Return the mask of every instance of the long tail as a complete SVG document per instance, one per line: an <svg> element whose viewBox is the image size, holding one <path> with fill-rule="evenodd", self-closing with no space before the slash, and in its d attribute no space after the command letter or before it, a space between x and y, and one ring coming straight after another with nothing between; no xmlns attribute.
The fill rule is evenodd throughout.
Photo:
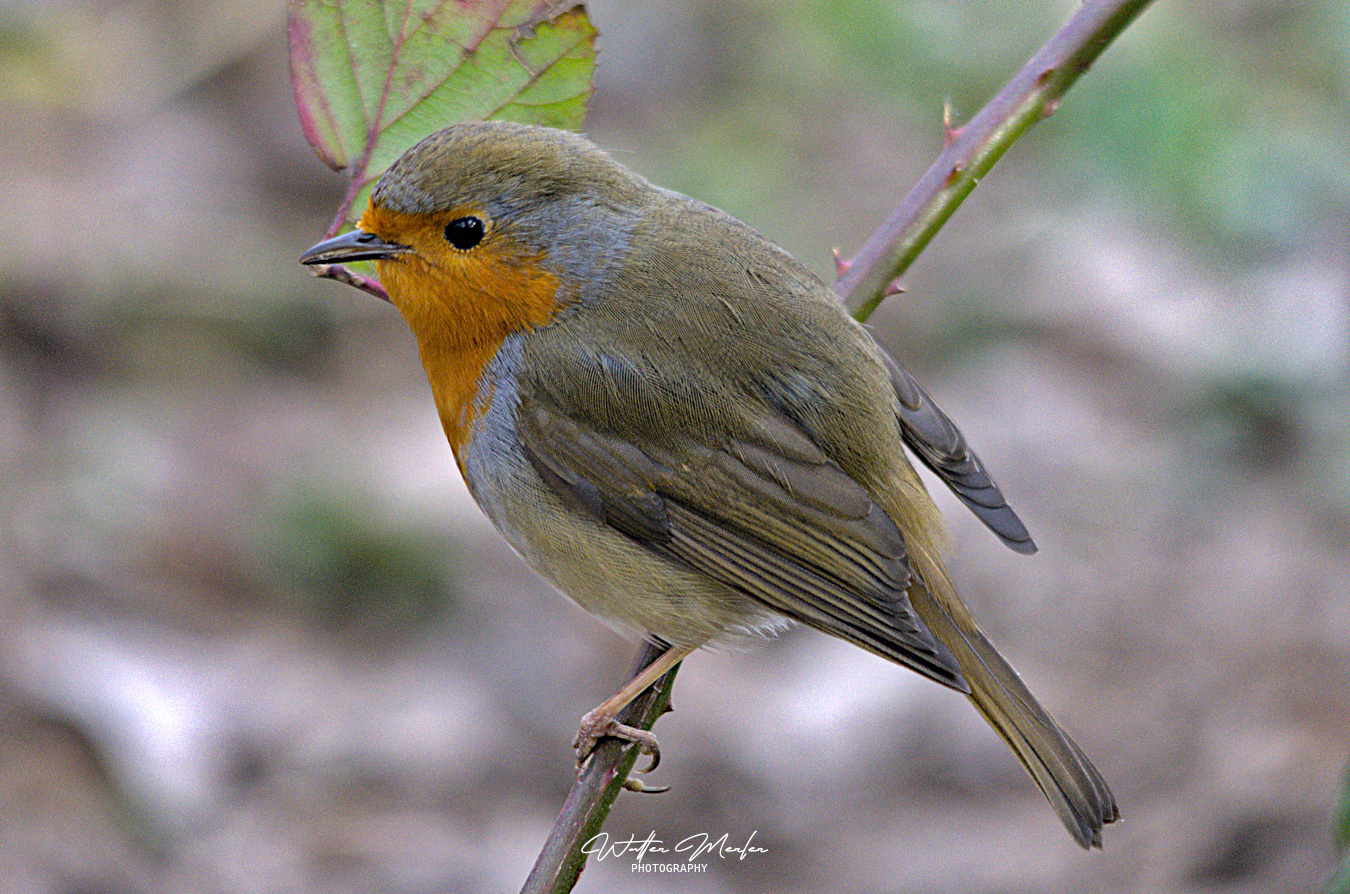
<svg viewBox="0 0 1350 894"><path fill-rule="evenodd" d="M957 597L941 564L930 556L917 555L923 581L917 581L908 590L912 605L933 634L952 650L969 685L971 701L1018 756L1076 841L1084 848L1102 846L1102 825L1115 821L1119 816L1115 798L1097 769L1037 701L1014 670L978 628Z"/></svg>

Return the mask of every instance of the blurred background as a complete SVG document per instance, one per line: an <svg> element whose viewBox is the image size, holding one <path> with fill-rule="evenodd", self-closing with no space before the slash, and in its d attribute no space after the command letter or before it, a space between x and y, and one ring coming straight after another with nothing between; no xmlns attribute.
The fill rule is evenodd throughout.
<svg viewBox="0 0 1350 894"><path fill-rule="evenodd" d="M439 428L410 334L387 305L306 272L295 259L322 234L345 186L305 146L291 103L281 2L21 1L0 4L0 494L0 889L17 894L140 894L144 892L486 892L518 889L573 779L569 744L579 716L615 690L637 650L541 584L509 551L468 501ZM800 630L748 653L699 654L686 662L661 734L665 796L623 795L607 827L617 837L713 835L768 849L691 876L636 874L619 858L591 865L577 890L688 892L1261 892L1317 890L1335 862L1331 817L1350 748L1350 316L1350 11L1331 0L1170 1L1148 11L974 193L873 320L878 336L962 425L1042 547L1029 559L1006 551L945 493L955 577L986 629L1112 782L1124 813L1098 854L1078 851L1012 756L964 700L838 641ZM603 38L589 133L639 172L745 218L829 279L832 246L852 253L941 149L943 100L969 117L1071 12L1071 1L597 0L589 5Z"/></svg>

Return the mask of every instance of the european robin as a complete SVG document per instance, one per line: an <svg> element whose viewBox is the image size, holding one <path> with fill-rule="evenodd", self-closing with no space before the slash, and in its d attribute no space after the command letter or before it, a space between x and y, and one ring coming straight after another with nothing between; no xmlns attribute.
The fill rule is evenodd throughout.
<svg viewBox="0 0 1350 894"><path fill-rule="evenodd" d="M699 646L798 622L849 641L965 694L1020 759L1080 846L1101 846L1101 827L1119 816L1113 795L1092 763L1046 712L979 628L956 593L938 551L945 538L939 513L905 454L908 445L1002 541L1021 553L1036 550L1029 534L953 422L842 307L826 284L748 225L704 203L650 184L579 135L535 126L488 122L456 124L431 135L394 162L375 187L357 229L315 245L300 260L314 265L374 259L390 300L415 334L439 415L460 470L477 503L527 563L589 612L664 645L663 657L584 719L577 745L583 759L599 736L616 734L653 746L650 734L617 725L614 714L645 687Z"/></svg>

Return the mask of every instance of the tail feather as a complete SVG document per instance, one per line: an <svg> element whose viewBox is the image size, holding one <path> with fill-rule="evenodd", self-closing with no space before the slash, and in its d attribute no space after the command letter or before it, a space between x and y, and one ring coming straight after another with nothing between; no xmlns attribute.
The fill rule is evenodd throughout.
<svg viewBox="0 0 1350 894"><path fill-rule="evenodd" d="M978 628L951 592L950 599L939 599L919 580L909 589L912 604L931 632L953 652L971 689L970 697L975 706L1017 755L1075 840L1084 848L1102 846L1102 826L1119 818L1115 799L1098 770L1036 700L1015 671ZM926 575L938 588L951 586L939 564Z"/></svg>

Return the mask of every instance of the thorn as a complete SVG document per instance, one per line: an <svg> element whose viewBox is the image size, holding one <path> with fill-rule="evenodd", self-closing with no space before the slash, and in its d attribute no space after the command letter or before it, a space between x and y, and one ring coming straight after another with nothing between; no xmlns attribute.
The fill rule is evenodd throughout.
<svg viewBox="0 0 1350 894"><path fill-rule="evenodd" d="M1056 97L1047 102L1041 111L1040 116L1043 119L1048 118L1056 112L1061 101L1062 97Z"/></svg>
<svg viewBox="0 0 1350 894"><path fill-rule="evenodd" d="M963 166L960 164L955 164L950 170L944 182L943 187L949 187L957 181L963 172Z"/></svg>
<svg viewBox="0 0 1350 894"><path fill-rule="evenodd" d="M835 265L837 277L842 277L852 265L853 261L843 259L838 246L831 249Z"/></svg>
<svg viewBox="0 0 1350 894"><path fill-rule="evenodd" d="M881 292L882 298L904 293L907 289L901 284L899 276L886 285Z"/></svg>
<svg viewBox="0 0 1350 894"><path fill-rule="evenodd" d="M954 114L950 98L944 101L943 119L944 137L944 147L950 146L959 136L963 128L959 127L953 125Z"/></svg>
<svg viewBox="0 0 1350 894"><path fill-rule="evenodd" d="M1036 83L1038 86L1043 84L1053 76L1056 70L1054 67L1048 67L1039 73L1036 78Z"/></svg>

